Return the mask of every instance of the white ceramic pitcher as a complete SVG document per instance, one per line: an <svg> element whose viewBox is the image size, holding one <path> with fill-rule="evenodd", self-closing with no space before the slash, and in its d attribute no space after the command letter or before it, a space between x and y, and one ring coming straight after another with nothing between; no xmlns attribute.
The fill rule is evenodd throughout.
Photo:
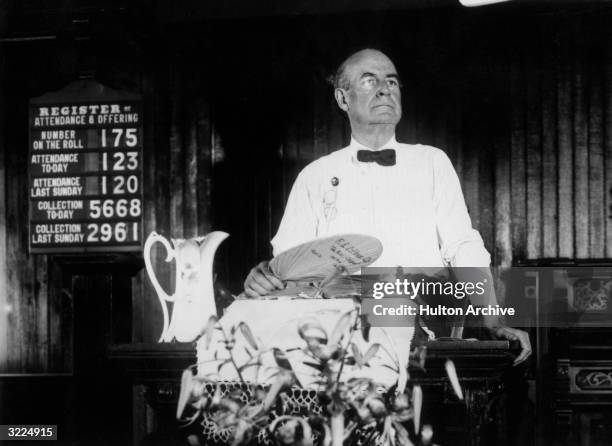
<svg viewBox="0 0 612 446"><path fill-rule="evenodd" d="M208 321L211 315L217 315L214 295L213 282L213 261L215 253L219 245L230 234L220 231L214 231L205 236L188 239L171 239L172 244L164 237L154 232L149 235L144 245L144 259L147 272L161 304L163 317L163 330L158 342L170 342L175 339L180 342L190 342L196 339ZM151 262L151 248L157 241L165 247L167 253L166 262L170 262L175 259L176 286L174 294L170 295L163 289L157 278ZM173 302L172 313L169 317L168 302Z"/></svg>

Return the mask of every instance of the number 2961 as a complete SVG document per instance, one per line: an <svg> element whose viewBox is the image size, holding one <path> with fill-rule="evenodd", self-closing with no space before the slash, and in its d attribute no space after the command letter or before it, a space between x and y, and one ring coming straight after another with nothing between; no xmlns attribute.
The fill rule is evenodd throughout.
<svg viewBox="0 0 612 446"><path fill-rule="evenodd" d="M117 222L115 223L104 223L100 224L96 223L91 223L87 225L87 242L90 243L108 242L112 243L139 242L139 222Z"/></svg>

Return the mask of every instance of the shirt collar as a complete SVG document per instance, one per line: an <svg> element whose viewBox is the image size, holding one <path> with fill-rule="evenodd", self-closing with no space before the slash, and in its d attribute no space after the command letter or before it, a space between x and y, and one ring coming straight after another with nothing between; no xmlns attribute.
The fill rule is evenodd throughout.
<svg viewBox="0 0 612 446"><path fill-rule="evenodd" d="M355 150L353 151L360 150L381 150L391 148L395 148L397 145L397 141L395 135L393 135L389 140L378 149L375 149L367 147L358 142L351 136L351 141L349 147L351 148Z"/></svg>

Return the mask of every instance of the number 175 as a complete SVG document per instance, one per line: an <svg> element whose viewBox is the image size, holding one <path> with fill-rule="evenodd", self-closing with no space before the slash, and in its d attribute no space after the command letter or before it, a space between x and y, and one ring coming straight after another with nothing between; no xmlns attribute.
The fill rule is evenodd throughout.
<svg viewBox="0 0 612 446"><path fill-rule="evenodd" d="M120 147L122 138L124 139L126 147L133 147L137 145L137 129L133 128L113 128L107 134L107 129L101 129L101 147L107 147L108 143L107 139L112 140L112 147Z"/></svg>

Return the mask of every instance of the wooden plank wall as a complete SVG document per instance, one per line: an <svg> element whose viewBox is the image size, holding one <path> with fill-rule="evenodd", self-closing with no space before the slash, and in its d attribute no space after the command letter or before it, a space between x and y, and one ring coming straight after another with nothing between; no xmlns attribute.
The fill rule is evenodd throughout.
<svg viewBox="0 0 612 446"><path fill-rule="evenodd" d="M456 166L474 225L479 229L496 265L509 265L518 258L612 258L612 93L612 33L605 24L610 14L546 15L514 13L509 15L435 10L418 12L342 17L299 17L291 19L209 23L205 30L196 25L166 30L162 38L143 42L141 52L120 54L110 45L97 46L98 80L111 86L141 92L145 102L145 235L154 230L168 237L193 237L216 229L228 231L231 237L220 246L215 266L220 282L237 294L250 267L271 255L269 243L277 228L291 186L300 169L314 159L346 144L350 135L346 121L338 111L325 78L350 50L367 45L385 48L396 63L404 84L404 119L398 129L398 140L436 145L446 151ZM52 258L27 255L26 186L27 98L61 87L75 76L55 59L66 52L59 42L15 48L3 55L8 62L4 72L0 150L0 373L67 371L71 368L73 297ZM159 304L143 271L133 280L133 341L156 341L161 323ZM156 249L155 264L170 291L174 286L170 267L163 262L164 253ZM36 66L50 66L48 83L42 85ZM517 20L522 23L522 33L515 33Z"/></svg>
<svg viewBox="0 0 612 446"><path fill-rule="evenodd" d="M6 370L8 357L8 335L9 331L8 316L8 304L7 297L8 293L7 274L7 258L5 249L7 237L7 209L6 205L0 205L0 370ZM6 184L5 145L4 137L5 133L5 113L4 84L0 82L0 196L4 201L6 196ZM5 56L0 52L0 79L4 79L5 63Z"/></svg>
<svg viewBox="0 0 612 446"><path fill-rule="evenodd" d="M513 180L508 189L514 198L508 215L514 230L513 242L514 258L599 258L611 258L610 201L612 194L610 190L610 89L612 85L610 74L610 33L603 24L606 16L591 22L563 20L528 33L532 43L531 48L523 48L512 63L511 78L511 168ZM508 247L496 246L496 259L509 259L506 252ZM496 228L504 225L503 221L495 220Z"/></svg>
<svg viewBox="0 0 612 446"><path fill-rule="evenodd" d="M28 91L33 81L26 76L16 77L11 65L15 53L3 46L2 57L2 81L0 139L0 239L1 246L0 266L0 373L41 373L70 371L72 346L67 325L63 324L71 305L70 298L60 296L61 283L54 283L50 287L52 273L47 256L30 256L27 251L28 238L27 221L27 98L21 97L21 91ZM30 54L38 58L37 62L45 62L44 53L34 52ZM23 67L26 72L34 72L35 60Z"/></svg>

